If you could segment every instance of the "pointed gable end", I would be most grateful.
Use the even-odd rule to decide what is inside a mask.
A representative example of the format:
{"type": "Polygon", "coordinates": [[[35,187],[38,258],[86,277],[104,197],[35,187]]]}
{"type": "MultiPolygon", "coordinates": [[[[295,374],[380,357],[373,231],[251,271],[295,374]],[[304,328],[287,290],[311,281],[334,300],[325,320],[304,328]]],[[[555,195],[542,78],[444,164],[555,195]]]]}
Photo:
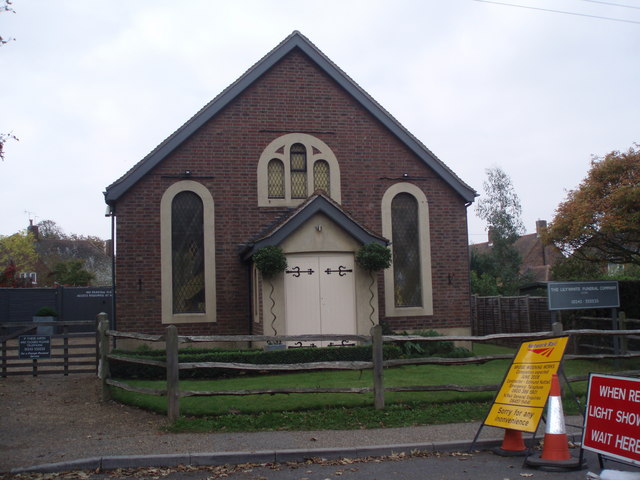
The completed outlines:
{"type": "Polygon", "coordinates": [[[265,235],[248,245],[242,255],[245,260],[250,258],[257,250],[268,245],[279,245],[299,228],[308,220],[317,213],[322,213],[352,237],[362,244],[377,243],[384,245],[389,244],[388,240],[370,231],[355,220],[349,215],[337,204],[321,193],[317,193],[306,199],[308,200],[291,213],[287,218],[265,235]]]}
{"type": "Polygon", "coordinates": [[[107,204],[113,206],[118,200],[123,195],[167,156],[217,114],[278,62],[295,49],[299,49],[322,70],[339,85],[431,168],[467,202],[472,202],[477,195],[475,191],[458,177],[440,160],[409,132],[394,118],[303,35],[299,31],[295,31],[281,43],[165,140],[124,175],[106,188],[105,199],[107,204]]]}

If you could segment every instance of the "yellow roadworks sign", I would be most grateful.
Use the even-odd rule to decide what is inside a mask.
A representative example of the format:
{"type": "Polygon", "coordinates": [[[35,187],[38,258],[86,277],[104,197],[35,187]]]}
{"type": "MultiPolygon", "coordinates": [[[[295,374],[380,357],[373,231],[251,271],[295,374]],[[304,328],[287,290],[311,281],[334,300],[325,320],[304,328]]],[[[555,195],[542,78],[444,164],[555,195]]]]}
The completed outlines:
{"type": "Polygon", "coordinates": [[[568,336],[522,343],[518,352],[505,378],[492,407],[484,423],[492,426],[528,432],[535,432],[540,419],[550,390],[552,374],[557,373],[568,341],[568,336]]]}

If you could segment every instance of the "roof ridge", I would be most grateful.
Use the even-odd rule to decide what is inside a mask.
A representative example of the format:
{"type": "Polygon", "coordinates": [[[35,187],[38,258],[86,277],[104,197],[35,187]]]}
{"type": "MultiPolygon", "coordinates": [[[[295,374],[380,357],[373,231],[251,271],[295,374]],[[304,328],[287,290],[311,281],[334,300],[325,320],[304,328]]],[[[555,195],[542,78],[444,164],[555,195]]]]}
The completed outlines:
{"type": "Polygon", "coordinates": [[[299,49],[353,98],[442,178],[460,195],[469,203],[478,195],[471,187],[464,182],[445,164],[345,72],[298,30],[294,30],[291,34],[256,62],[243,74],[210,101],[121,177],[106,188],[105,195],[106,203],[113,205],[124,193],[175,149],[271,68],[294,49],[299,49]]]}

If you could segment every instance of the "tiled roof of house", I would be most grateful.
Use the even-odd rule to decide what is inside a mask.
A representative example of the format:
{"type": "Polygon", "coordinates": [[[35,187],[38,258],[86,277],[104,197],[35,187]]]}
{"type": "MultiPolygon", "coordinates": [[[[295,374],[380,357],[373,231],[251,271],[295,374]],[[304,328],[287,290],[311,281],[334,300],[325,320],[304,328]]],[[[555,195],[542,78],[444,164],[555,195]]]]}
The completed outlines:
{"type": "MultiPolygon", "coordinates": [[[[535,233],[523,235],[516,240],[514,246],[522,258],[521,274],[529,274],[535,282],[545,282],[551,280],[551,268],[560,260],[564,258],[561,252],[554,245],[544,245],[540,237],[539,231],[535,233]]],[[[480,254],[485,254],[491,252],[492,244],[489,242],[470,245],[470,249],[480,254]]]]}

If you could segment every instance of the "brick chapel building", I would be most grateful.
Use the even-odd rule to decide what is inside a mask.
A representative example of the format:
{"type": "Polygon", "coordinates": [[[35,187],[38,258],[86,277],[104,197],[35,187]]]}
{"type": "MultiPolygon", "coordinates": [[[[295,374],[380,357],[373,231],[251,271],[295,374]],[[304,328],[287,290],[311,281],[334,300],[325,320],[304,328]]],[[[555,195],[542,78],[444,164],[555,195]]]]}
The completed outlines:
{"type": "Polygon", "coordinates": [[[116,222],[116,329],[160,334],[168,324],[176,324],[180,334],[213,335],[239,334],[368,333],[373,323],[384,321],[395,331],[430,329],[452,334],[470,334],[470,300],[466,210],[477,194],[304,36],[295,31],[106,190],[105,197],[116,222]],[[359,247],[372,242],[389,245],[393,254],[393,266],[372,278],[353,261],[359,247]],[[287,256],[287,270],[266,282],[252,263],[252,255],[266,245],[279,245],[287,256]]]}

